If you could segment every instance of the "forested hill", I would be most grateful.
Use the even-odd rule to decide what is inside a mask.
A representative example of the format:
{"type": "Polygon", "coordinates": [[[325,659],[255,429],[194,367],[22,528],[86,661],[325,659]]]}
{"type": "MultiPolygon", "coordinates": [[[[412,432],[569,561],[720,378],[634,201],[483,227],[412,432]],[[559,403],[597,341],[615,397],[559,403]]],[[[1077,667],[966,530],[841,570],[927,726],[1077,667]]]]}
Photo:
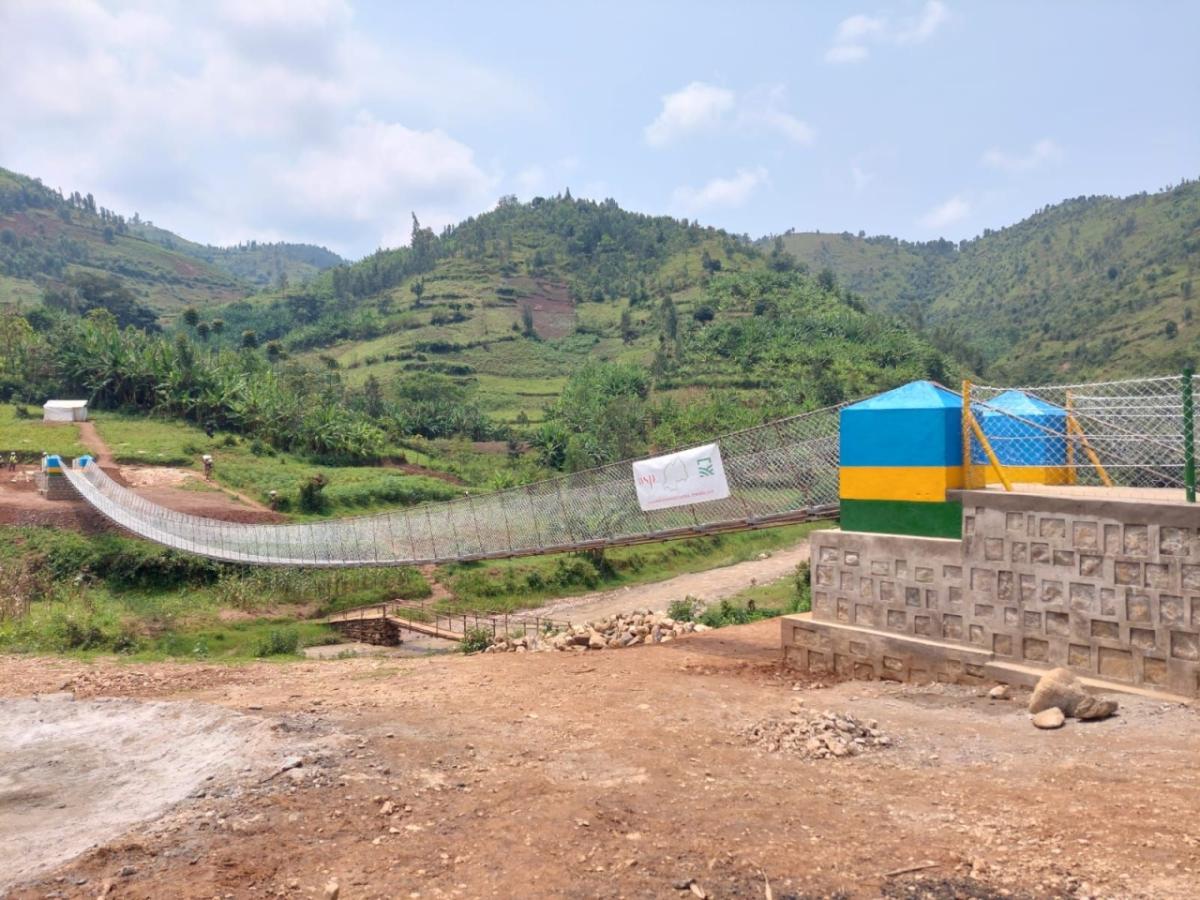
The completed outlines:
{"type": "Polygon", "coordinates": [[[131,233],[171,250],[177,250],[212,264],[233,276],[257,288],[274,287],[309,281],[322,271],[344,263],[343,258],[324,247],[302,243],[246,241],[231,247],[220,247],[192,242],[148,222],[129,223],[131,233]]]}
{"type": "Polygon", "coordinates": [[[921,337],[888,317],[869,313],[844,292],[822,288],[785,254],[764,252],[725,232],[666,217],[640,215],[623,210],[615,202],[574,199],[569,194],[522,203],[504,197],[495,209],[435,235],[414,219],[411,246],[378,253],[354,265],[334,268],[307,284],[214,309],[223,321],[222,343],[243,342],[336,372],[344,384],[414,397],[442,378],[447,396],[466,397],[494,421],[521,426],[566,412],[552,409],[572,376],[594,363],[631,366],[646,391],[699,419],[711,415],[713,433],[773,415],[833,402],[918,377],[948,377],[952,366],[921,337]]]}
{"type": "Polygon", "coordinates": [[[971,344],[975,352],[963,349],[975,369],[992,380],[1025,382],[1169,372],[1200,356],[1200,319],[1195,318],[1196,292],[1200,285],[1200,183],[1191,181],[1161,192],[1118,198],[1100,196],[1075,198],[1043,209],[1019,223],[958,244],[942,240],[915,244],[893,238],[816,233],[783,234],[782,246],[815,270],[830,269],[838,282],[860,295],[875,309],[895,313],[938,335],[942,346],[971,344]]]}
{"type": "Polygon", "coordinates": [[[305,280],[342,261],[338,256],[323,248],[299,244],[262,244],[253,242],[225,249],[196,244],[141,220],[136,214],[130,218],[99,205],[91,194],[60,194],[34,179],[0,168],[0,305],[38,305],[48,289],[61,295],[64,287],[77,292],[73,277],[93,280],[115,276],[136,301],[161,314],[189,306],[205,306],[241,297],[264,286],[305,280]]]}

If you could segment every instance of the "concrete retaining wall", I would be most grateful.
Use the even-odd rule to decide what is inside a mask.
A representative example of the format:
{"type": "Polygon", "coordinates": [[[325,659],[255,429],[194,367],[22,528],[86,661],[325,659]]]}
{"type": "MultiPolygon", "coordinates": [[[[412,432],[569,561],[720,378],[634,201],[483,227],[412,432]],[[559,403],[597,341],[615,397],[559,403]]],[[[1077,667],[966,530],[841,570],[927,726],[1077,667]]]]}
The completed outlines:
{"type": "Polygon", "coordinates": [[[980,680],[989,661],[1009,662],[1038,667],[1067,666],[1086,676],[1200,697],[1200,509],[1176,504],[961,490],[950,495],[963,503],[963,540],[833,531],[813,533],[813,611],[811,619],[784,621],[784,645],[789,657],[804,668],[863,677],[930,678],[953,681],[980,680]]]}

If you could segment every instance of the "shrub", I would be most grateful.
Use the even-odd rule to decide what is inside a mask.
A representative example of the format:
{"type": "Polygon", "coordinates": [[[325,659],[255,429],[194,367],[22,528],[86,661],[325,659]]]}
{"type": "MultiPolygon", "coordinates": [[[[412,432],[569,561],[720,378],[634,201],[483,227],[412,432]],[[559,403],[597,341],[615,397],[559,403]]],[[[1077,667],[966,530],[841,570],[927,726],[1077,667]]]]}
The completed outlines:
{"type": "Polygon", "coordinates": [[[744,608],[735,606],[727,600],[723,600],[717,605],[706,609],[699,617],[700,622],[711,628],[718,628],[728,625],[748,623],[751,619],[751,613],[744,608]]]}
{"type": "Polygon", "coordinates": [[[328,499],[324,496],[323,491],[328,482],[323,473],[318,472],[311,476],[299,489],[299,507],[302,511],[310,513],[317,513],[325,511],[328,506],[328,499]]]}
{"type": "Polygon", "coordinates": [[[492,639],[492,635],[488,630],[481,628],[473,628],[466,631],[463,638],[460,643],[460,649],[466,654],[481,652],[491,645],[492,639]]]}
{"type": "Polygon", "coordinates": [[[811,596],[810,562],[806,560],[798,563],[795,568],[795,596],[791,606],[790,612],[810,612],[812,607],[811,596]]]}
{"type": "Polygon", "coordinates": [[[282,655],[295,655],[298,649],[300,640],[298,632],[293,628],[284,628],[280,629],[272,629],[257,642],[255,655],[260,658],[282,655]]]}
{"type": "Polygon", "coordinates": [[[672,601],[667,608],[667,615],[671,618],[677,621],[692,621],[698,604],[694,597],[690,596],[672,601]]]}

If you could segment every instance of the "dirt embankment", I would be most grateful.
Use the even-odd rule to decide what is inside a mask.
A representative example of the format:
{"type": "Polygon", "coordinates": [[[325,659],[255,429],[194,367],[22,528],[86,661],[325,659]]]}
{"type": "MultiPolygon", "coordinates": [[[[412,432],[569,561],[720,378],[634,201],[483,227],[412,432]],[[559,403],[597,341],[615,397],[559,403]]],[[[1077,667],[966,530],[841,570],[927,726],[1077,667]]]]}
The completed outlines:
{"type": "MultiPolygon", "coordinates": [[[[11,892],[16,897],[110,895],[135,897],[318,896],[335,880],[343,897],[742,897],[817,897],[1193,897],[1200,867],[1200,828],[1193,813],[1200,780],[1195,758],[1200,722],[1195,709],[1126,698],[1117,719],[1045,732],[1031,728],[1021,700],[991,701],[979,689],[873,683],[815,684],[778,668],[778,621],[693,635],[668,644],[605,652],[259,664],[233,669],[0,658],[0,694],[13,696],[69,684],[83,693],[163,700],[205,701],[276,721],[285,736],[298,720],[348,738],[326,768],[302,766],[269,790],[231,787],[184,799],[166,819],[136,829],[11,892]],[[851,719],[888,738],[845,758],[815,758],[772,748],[755,723],[813,714],[828,722],[851,719]]],[[[164,728],[157,738],[173,754],[201,737],[192,730],[164,728]]]]}

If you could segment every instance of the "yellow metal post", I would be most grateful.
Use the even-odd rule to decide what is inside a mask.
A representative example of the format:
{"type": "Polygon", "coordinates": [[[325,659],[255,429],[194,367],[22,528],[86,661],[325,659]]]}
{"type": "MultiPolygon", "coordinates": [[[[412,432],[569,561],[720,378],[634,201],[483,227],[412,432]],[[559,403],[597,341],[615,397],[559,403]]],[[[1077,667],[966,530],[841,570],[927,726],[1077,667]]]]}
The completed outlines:
{"type": "Polygon", "coordinates": [[[970,427],[976,438],[980,443],[990,463],[996,472],[1005,490],[1011,492],[1012,486],[985,435],[972,414],[968,411],[965,412],[970,427]]]}
{"type": "Polygon", "coordinates": [[[972,462],[970,421],[971,417],[970,411],[972,383],[968,380],[964,380],[962,388],[962,446],[963,488],[972,489],[986,486],[984,480],[976,477],[975,468],[972,462]]]}
{"type": "Polygon", "coordinates": [[[1067,476],[1067,484],[1077,484],[1077,477],[1074,446],[1071,436],[1071,423],[1073,419],[1073,398],[1071,390],[1066,390],[1066,418],[1064,424],[1064,439],[1066,443],[1066,462],[1068,467],[1067,476]]]}
{"type": "Polygon", "coordinates": [[[1098,456],[1090,445],[1085,434],[1075,418],[1068,415],[1068,430],[1073,431],[1078,435],[1085,454],[1097,472],[1101,480],[1106,487],[1113,487],[1113,482],[1102,465],[1098,456]]]}

